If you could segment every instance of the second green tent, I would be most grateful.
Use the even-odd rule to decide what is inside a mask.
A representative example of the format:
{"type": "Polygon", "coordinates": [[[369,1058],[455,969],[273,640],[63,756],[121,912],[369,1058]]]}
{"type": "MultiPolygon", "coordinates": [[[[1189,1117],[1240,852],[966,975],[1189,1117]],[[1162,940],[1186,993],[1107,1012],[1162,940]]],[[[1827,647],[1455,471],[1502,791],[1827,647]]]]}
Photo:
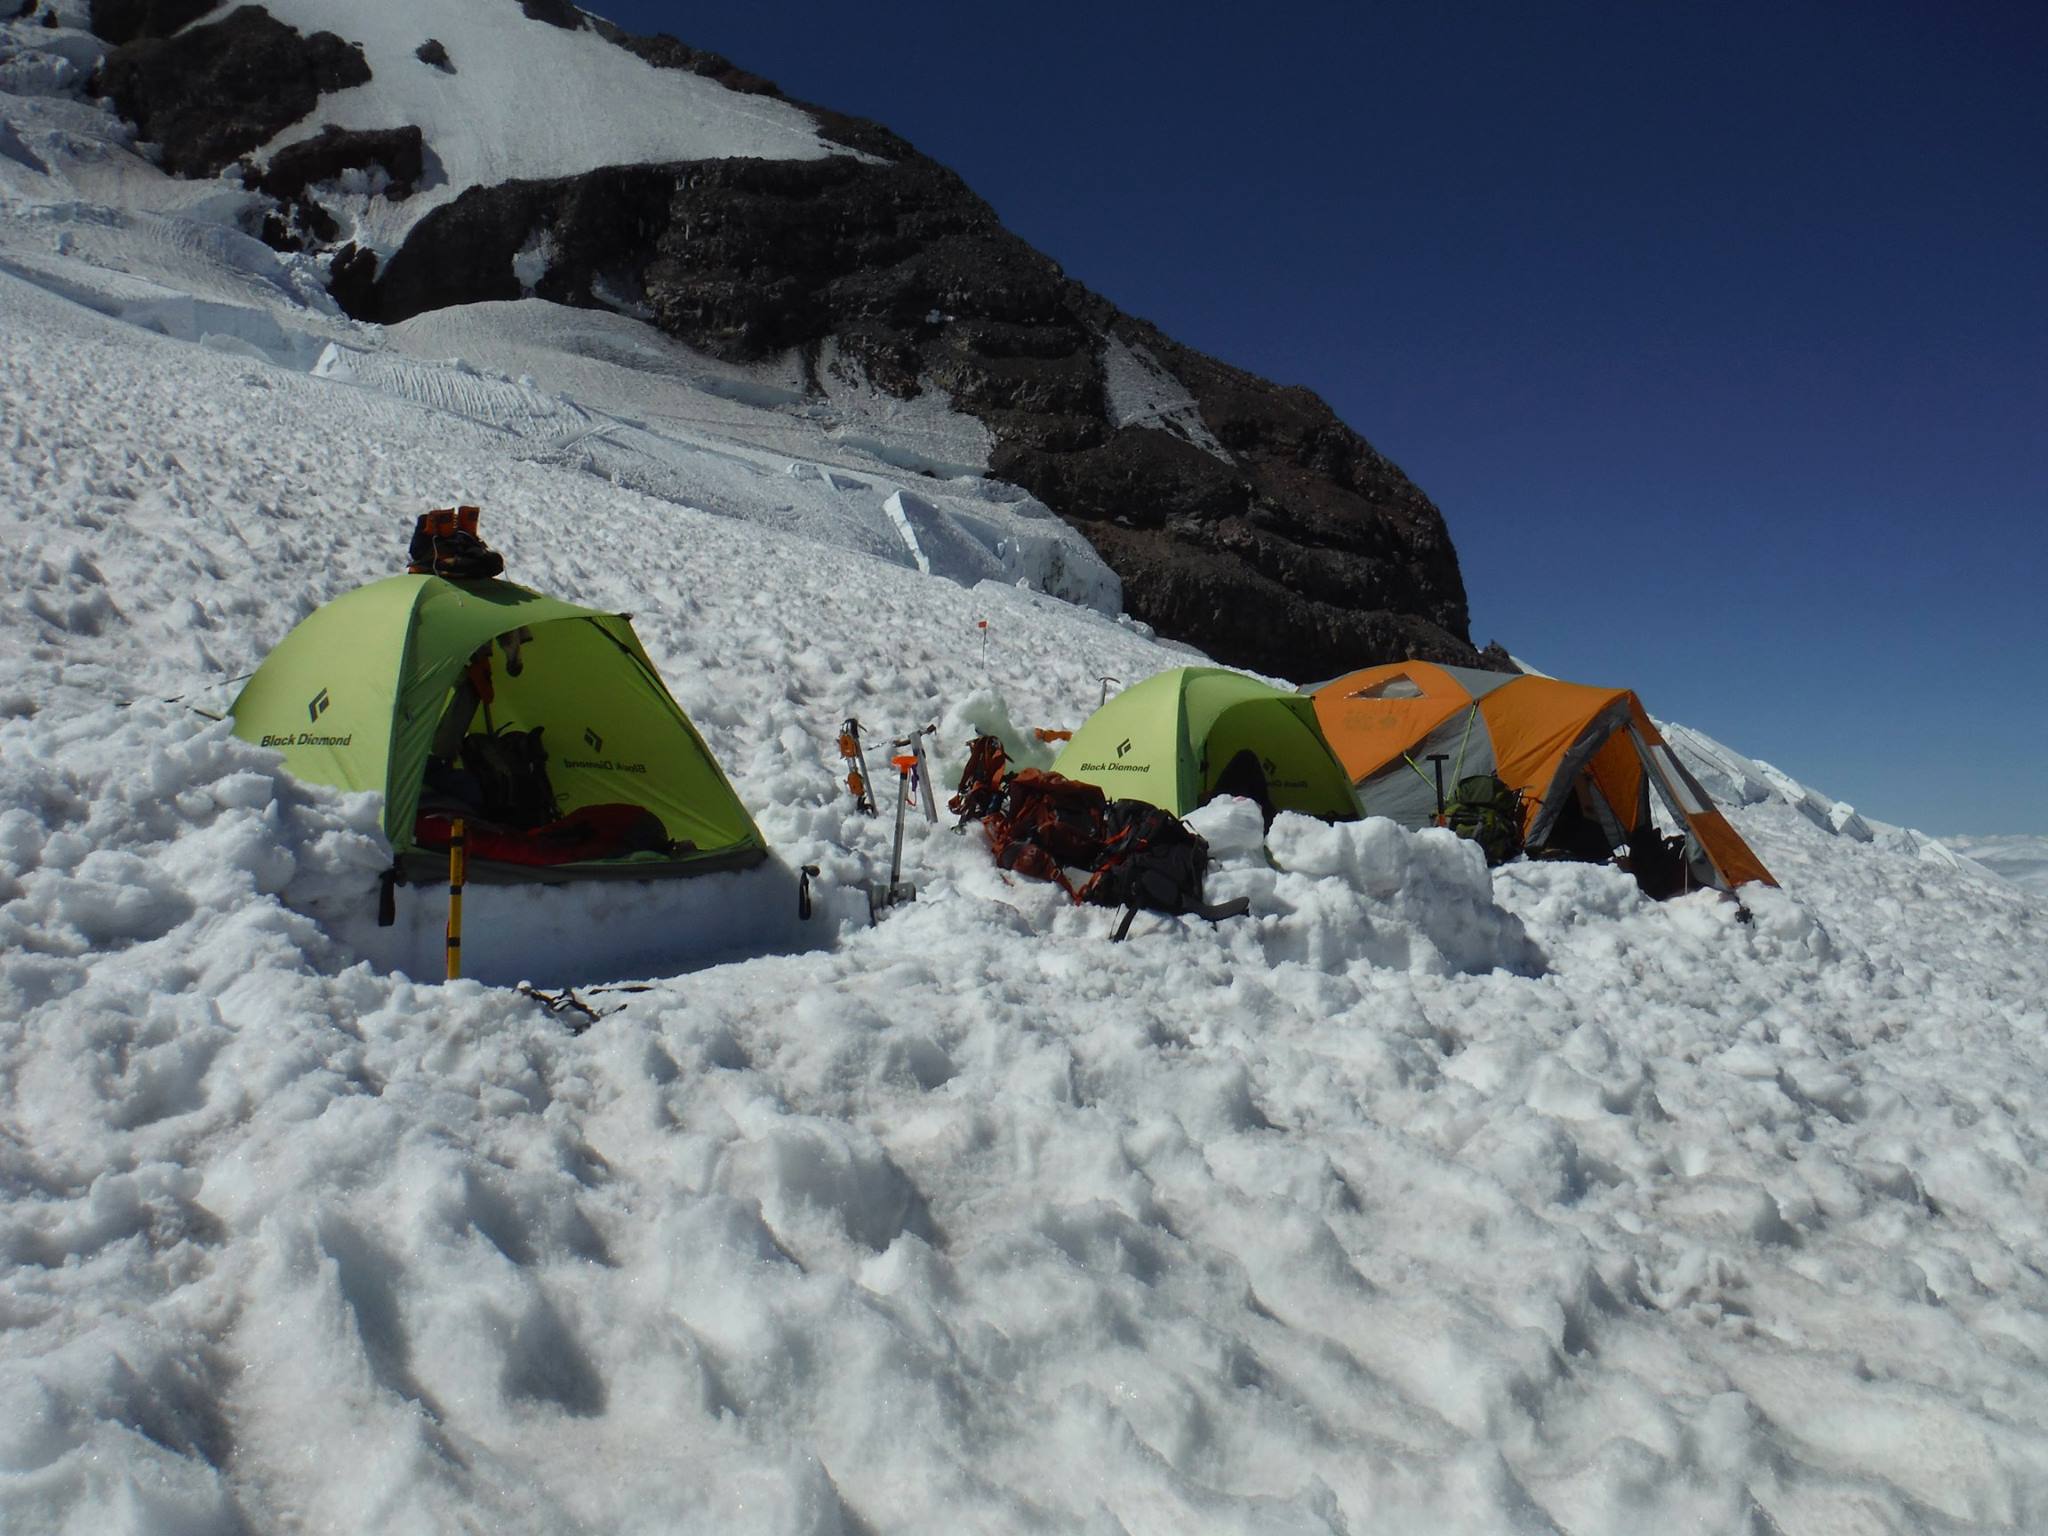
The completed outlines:
{"type": "Polygon", "coordinates": [[[1269,812],[1292,811],[1330,820],[1354,820],[1359,812],[1349,777],[1326,744],[1309,698],[1282,691],[1243,674],[1219,668],[1189,667],[1168,670],[1136,684],[1102,706],[1075,734],[1054,764],[1054,772],[1100,786],[1111,798],[1138,799],[1182,816],[1219,794],[1239,794],[1261,803],[1269,812]]]}

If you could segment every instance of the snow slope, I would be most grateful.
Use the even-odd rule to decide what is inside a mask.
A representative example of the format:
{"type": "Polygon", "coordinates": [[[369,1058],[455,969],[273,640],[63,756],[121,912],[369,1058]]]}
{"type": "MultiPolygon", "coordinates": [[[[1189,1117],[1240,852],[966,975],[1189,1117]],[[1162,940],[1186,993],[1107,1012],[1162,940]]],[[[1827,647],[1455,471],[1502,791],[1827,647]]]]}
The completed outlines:
{"type": "MultiPolygon", "coordinates": [[[[1670,734],[1785,887],[1648,904],[1612,869],[1483,864],[1450,836],[1204,809],[1213,897],[1251,896],[1254,916],[1217,926],[1149,917],[1111,946],[1113,918],[994,871],[974,834],[910,823],[917,901],[870,929],[856,885],[886,860],[886,826],[850,814],[831,739],[847,712],[885,733],[936,720],[953,754],[975,726],[1077,725],[1103,689],[1187,658],[1112,615],[913,554],[888,510],[1003,508],[1003,488],[889,466],[892,426],[849,380],[821,402],[772,372],[726,376],[625,322],[517,305],[402,336],[354,327],[220,226],[225,206],[155,182],[88,106],[18,88],[69,34],[1,34],[0,343],[0,1527],[11,1532],[297,1531],[1956,1532],[2048,1526],[2048,1183],[2036,1109],[2048,1080],[2048,912],[2034,899],[1917,834],[1877,824],[1682,726],[1670,734]],[[776,849],[768,868],[665,888],[471,893],[476,981],[434,983],[435,899],[405,891],[398,930],[375,929],[376,803],[294,783],[206,714],[313,605],[397,566],[413,513],[474,499],[515,576],[579,602],[625,609],[776,849]],[[821,866],[821,913],[796,922],[793,870],[821,866]],[[512,989],[578,983],[596,1021],[512,989]]],[[[951,429],[907,426],[912,460],[951,429]]]]}
{"type": "Polygon", "coordinates": [[[2048,897],[2048,837],[2008,834],[1988,836],[1949,836],[1942,839],[1948,846],[2038,897],[2048,897]]]}

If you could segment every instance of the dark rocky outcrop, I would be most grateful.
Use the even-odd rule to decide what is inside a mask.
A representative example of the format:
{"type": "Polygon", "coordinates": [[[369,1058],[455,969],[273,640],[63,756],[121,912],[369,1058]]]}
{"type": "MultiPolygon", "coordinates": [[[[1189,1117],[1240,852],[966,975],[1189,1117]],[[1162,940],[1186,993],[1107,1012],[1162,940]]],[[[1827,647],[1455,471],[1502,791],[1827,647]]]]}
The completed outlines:
{"type": "Polygon", "coordinates": [[[349,242],[340,247],[333,255],[328,271],[328,285],[331,296],[347,312],[360,313],[373,303],[378,264],[375,253],[349,242]]]}
{"type": "Polygon", "coordinates": [[[584,27],[586,19],[580,10],[569,0],[518,0],[526,18],[571,31],[578,30],[584,27]]]}
{"type": "Polygon", "coordinates": [[[641,275],[655,236],[668,228],[664,212],[678,176],[678,168],[633,166],[606,169],[558,181],[509,183],[495,189],[474,189],[426,216],[443,234],[424,240],[411,239],[384,265],[366,302],[350,311],[362,318],[400,319],[455,303],[520,298],[524,293],[511,261],[534,234],[545,232],[553,243],[553,261],[534,292],[555,302],[588,307],[599,305],[593,289],[615,283],[621,294],[641,294],[641,275]]]}
{"type": "Polygon", "coordinates": [[[415,50],[415,57],[424,63],[450,75],[457,72],[444,44],[439,39],[429,38],[415,50]]]}
{"type": "Polygon", "coordinates": [[[784,95],[775,84],[761,76],[740,68],[721,55],[692,47],[668,34],[644,36],[627,33],[606,21],[596,24],[606,38],[658,68],[682,70],[702,76],[738,93],[764,95],[781,99],[784,95]]]}
{"type": "Polygon", "coordinates": [[[314,136],[280,148],[260,171],[252,173],[250,183],[280,200],[300,197],[311,184],[336,180],[346,171],[354,169],[380,169],[390,178],[384,194],[396,201],[412,194],[424,170],[423,134],[417,126],[378,130],[346,130],[329,125],[314,136]]]}
{"type": "Polygon", "coordinates": [[[312,112],[322,94],[366,83],[372,75],[359,50],[328,31],[302,36],[255,5],[244,5],[220,21],[190,28],[173,37],[142,36],[110,52],[97,75],[95,91],[112,99],[122,115],[135,123],[142,138],[159,145],[163,167],[185,176],[212,176],[312,112]]]}

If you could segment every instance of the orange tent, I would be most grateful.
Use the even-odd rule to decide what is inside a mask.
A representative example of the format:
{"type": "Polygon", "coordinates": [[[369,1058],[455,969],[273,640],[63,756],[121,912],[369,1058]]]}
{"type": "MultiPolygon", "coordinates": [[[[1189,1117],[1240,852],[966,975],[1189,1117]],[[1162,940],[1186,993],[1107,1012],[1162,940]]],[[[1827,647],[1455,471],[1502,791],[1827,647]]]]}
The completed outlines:
{"type": "Polygon", "coordinates": [[[1728,890],[1747,882],[1777,883],[1661,737],[1633,691],[1585,686],[1534,675],[1502,674],[1407,660],[1355,672],[1310,690],[1324,735],[1353,778],[1366,812],[1418,827],[1436,823],[1441,796],[1465,776],[1492,773],[1523,795],[1525,845],[1532,850],[1613,850],[1652,833],[1651,794],[1687,829],[1687,863],[1694,882],[1728,890]]]}

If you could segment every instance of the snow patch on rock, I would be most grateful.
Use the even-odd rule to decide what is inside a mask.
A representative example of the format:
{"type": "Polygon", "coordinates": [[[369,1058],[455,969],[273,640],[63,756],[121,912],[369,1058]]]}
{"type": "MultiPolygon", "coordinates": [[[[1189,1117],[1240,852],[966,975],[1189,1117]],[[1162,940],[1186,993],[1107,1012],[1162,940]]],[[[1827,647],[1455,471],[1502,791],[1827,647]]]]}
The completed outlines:
{"type": "Polygon", "coordinates": [[[1112,335],[1102,337],[1100,354],[1107,405],[1112,425],[1152,427],[1168,431],[1228,464],[1234,461],[1208,429],[1190,392],[1146,347],[1126,343],[1112,335]]]}

